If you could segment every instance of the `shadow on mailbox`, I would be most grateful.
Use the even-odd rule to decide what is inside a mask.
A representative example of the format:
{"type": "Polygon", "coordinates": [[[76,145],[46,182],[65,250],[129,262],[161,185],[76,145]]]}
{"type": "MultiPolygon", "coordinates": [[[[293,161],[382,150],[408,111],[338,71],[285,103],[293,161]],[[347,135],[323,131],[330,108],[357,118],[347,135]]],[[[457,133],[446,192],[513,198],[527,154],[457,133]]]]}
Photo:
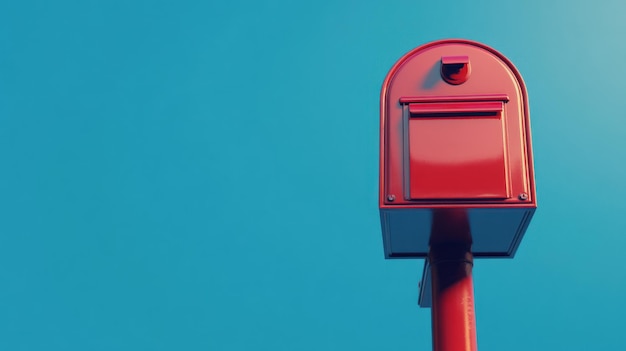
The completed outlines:
{"type": "Polygon", "coordinates": [[[518,71],[508,59],[493,49],[477,42],[456,39],[436,41],[416,48],[399,59],[387,75],[381,91],[380,196],[379,203],[385,254],[385,258],[423,258],[427,256],[430,242],[437,239],[438,232],[432,230],[435,214],[439,223],[462,213],[466,219],[474,257],[513,257],[536,207],[527,94],[523,81],[518,71]]]}

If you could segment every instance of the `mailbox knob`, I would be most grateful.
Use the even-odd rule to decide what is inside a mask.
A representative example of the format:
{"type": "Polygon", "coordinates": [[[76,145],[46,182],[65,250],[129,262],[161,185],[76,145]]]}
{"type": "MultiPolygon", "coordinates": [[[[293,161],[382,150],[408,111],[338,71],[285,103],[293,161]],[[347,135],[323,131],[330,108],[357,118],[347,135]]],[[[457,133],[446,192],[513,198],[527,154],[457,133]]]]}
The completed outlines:
{"type": "Polygon", "coordinates": [[[441,75],[444,81],[450,84],[454,85],[458,85],[463,83],[469,78],[470,72],[470,64],[468,56],[443,56],[441,59],[441,75]]]}

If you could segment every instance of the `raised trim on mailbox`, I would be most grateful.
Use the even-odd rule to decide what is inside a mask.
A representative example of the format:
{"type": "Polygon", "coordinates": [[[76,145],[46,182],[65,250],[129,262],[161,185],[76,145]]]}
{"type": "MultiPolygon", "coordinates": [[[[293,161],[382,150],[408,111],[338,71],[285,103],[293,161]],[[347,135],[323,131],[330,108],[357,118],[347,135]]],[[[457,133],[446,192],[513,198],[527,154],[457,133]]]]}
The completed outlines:
{"type": "Polygon", "coordinates": [[[463,116],[471,116],[476,113],[498,113],[503,111],[503,103],[499,101],[488,101],[486,102],[469,102],[447,103],[409,103],[409,111],[413,116],[439,114],[453,114],[463,116]]]}
{"type": "Polygon", "coordinates": [[[509,96],[505,94],[484,94],[480,95],[472,95],[450,96],[438,96],[400,97],[400,103],[419,103],[442,102],[452,102],[475,101],[498,101],[509,102],[509,96]]]}

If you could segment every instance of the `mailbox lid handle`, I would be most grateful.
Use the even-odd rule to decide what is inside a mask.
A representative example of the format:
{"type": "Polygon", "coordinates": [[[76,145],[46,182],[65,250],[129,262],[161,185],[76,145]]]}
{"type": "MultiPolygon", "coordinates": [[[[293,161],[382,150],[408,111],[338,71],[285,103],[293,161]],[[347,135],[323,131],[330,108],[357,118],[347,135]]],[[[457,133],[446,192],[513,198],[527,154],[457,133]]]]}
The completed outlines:
{"type": "Polygon", "coordinates": [[[464,65],[469,64],[469,56],[465,55],[458,55],[456,56],[442,56],[441,59],[441,63],[444,65],[464,65]]]}

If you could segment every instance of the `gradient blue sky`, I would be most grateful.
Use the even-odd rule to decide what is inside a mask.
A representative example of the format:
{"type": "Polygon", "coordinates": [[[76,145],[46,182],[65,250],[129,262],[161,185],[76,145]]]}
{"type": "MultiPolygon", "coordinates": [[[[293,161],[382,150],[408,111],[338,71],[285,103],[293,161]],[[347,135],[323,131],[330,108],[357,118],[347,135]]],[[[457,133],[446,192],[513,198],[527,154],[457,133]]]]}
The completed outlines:
{"type": "Polygon", "coordinates": [[[269,1],[26,0],[0,2],[0,350],[430,350],[430,310],[416,307],[421,260],[384,261],[378,214],[378,108],[381,83],[394,61],[415,46],[437,39],[456,37],[482,41],[508,56],[521,72],[529,89],[539,209],[514,260],[479,260],[474,267],[479,350],[625,350],[626,278],[625,262],[626,172],[626,41],[626,6],[623,1],[333,1],[323,2],[269,1]]]}

